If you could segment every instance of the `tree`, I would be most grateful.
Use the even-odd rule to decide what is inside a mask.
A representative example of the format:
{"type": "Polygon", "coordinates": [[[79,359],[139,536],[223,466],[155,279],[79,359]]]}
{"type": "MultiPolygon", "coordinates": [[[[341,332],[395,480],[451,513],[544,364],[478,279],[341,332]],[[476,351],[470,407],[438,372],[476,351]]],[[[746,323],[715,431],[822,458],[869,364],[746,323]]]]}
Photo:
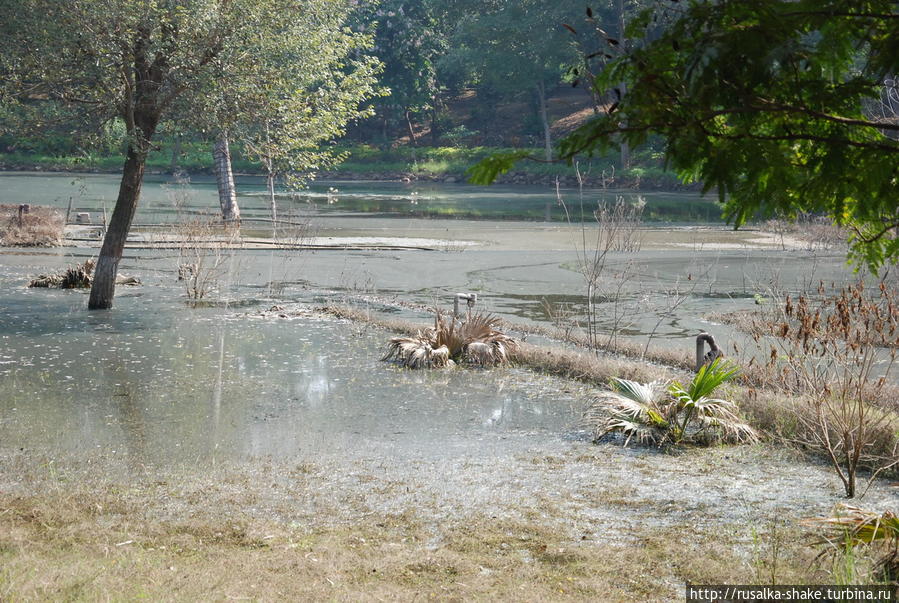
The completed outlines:
{"type": "Polygon", "coordinates": [[[477,71],[480,82],[498,90],[515,93],[529,91],[535,95],[537,110],[543,131],[545,159],[552,159],[552,141],[548,114],[547,99],[550,88],[559,82],[564,71],[577,62],[578,57],[573,44],[564,31],[563,24],[583,14],[583,5],[567,0],[560,2],[545,0],[479,0],[472,2],[460,0],[461,17],[454,38],[462,52],[465,52],[477,71]]]}
{"type": "MultiPolygon", "coordinates": [[[[360,10],[359,27],[362,31],[373,31],[374,39],[373,51],[385,67],[380,81],[391,93],[377,104],[386,127],[390,120],[390,115],[398,110],[410,136],[410,142],[414,146],[417,142],[412,122],[412,113],[428,109],[435,109],[439,89],[435,64],[439,56],[446,51],[447,42],[445,33],[446,21],[439,19],[437,13],[440,3],[433,0],[383,0],[377,3],[370,3],[366,9],[360,10]]],[[[435,121],[432,114],[432,129],[435,121]]]]}
{"type": "MultiPolygon", "coordinates": [[[[299,186],[316,171],[336,164],[343,156],[318,147],[344,134],[348,122],[371,114],[370,108],[361,106],[365,100],[383,93],[376,86],[376,75],[380,66],[376,58],[364,54],[373,41],[370,35],[353,32],[343,25],[351,15],[347,8],[322,10],[324,4],[304,18],[289,18],[272,31],[260,25],[256,28],[255,51],[249,55],[240,47],[226,49],[216,61],[213,89],[206,98],[198,125],[205,131],[218,132],[216,150],[224,161],[223,144],[230,139],[239,145],[244,155],[259,162],[266,171],[272,217],[276,221],[275,184],[278,177],[288,177],[293,185],[299,186]],[[242,78],[227,77],[237,68],[242,78]]],[[[226,222],[238,211],[227,165],[222,161],[222,169],[218,178],[223,215],[226,222]]]]}
{"type": "Polygon", "coordinates": [[[339,32],[319,30],[305,32],[302,36],[312,53],[318,58],[314,61],[297,61],[295,57],[274,52],[273,60],[282,67],[278,78],[269,78],[266,85],[247,92],[247,96],[253,98],[250,109],[243,111],[235,126],[235,136],[241,141],[246,156],[260,162],[266,173],[272,220],[277,223],[275,184],[279,177],[286,177],[292,186],[300,186],[317,171],[333,166],[346,156],[342,153],[335,153],[319,145],[343,135],[348,122],[373,114],[370,108],[359,106],[366,99],[384,94],[384,90],[376,86],[376,75],[381,65],[376,59],[359,53],[370,39],[346,30],[339,32]]]}
{"type": "MultiPolygon", "coordinates": [[[[791,218],[804,211],[824,214],[852,231],[850,257],[874,270],[899,260],[899,148],[896,136],[899,126],[894,113],[871,111],[871,105],[892,81],[899,55],[898,16],[895,3],[888,0],[733,0],[677,2],[668,0],[660,8],[645,10],[629,24],[628,38],[641,39],[599,73],[593,84],[600,90],[615,90],[623,81],[628,89],[606,114],[598,116],[559,143],[559,157],[568,160],[616,148],[620,138],[633,147],[658,134],[664,137],[666,161],[687,181],[702,181],[705,192],[716,187],[727,218],[738,228],[750,219],[775,214],[791,218]]],[[[521,156],[494,157],[472,171],[476,181],[490,180],[521,156]]],[[[618,41],[609,37],[605,42],[613,47],[618,41]]]]}
{"type": "Polygon", "coordinates": [[[225,224],[240,224],[240,213],[236,197],[236,192],[233,175],[228,131],[223,130],[216,139],[213,148],[213,155],[214,169],[216,176],[219,201],[223,220],[225,224]]]}
{"type": "MultiPolygon", "coordinates": [[[[293,36],[299,23],[308,31],[326,32],[338,39],[344,34],[342,27],[351,3],[328,0],[70,0],[0,0],[0,9],[5,18],[0,28],[0,42],[5,51],[0,59],[0,73],[5,101],[46,98],[79,108],[95,122],[102,123],[118,118],[126,124],[127,148],[119,194],[99,256],[89,302],[90,309],[111,308],[117,270],[139,198],[147,155],[161,121],[187,119],[222,96],[213,94],[223,82],[237,90],[250,91],[267,86],[267,79],[279,66],[266,51],[274,44],[284,44],[281,54],[301,64],[311,64],[331,54],[321,46],[313,48],[303,36],[293,36]]],[[[243,115],[253,96],[230,95],[227,106],[218,106],[215,115],[243,115]]],[[[317,44],[328,44],[329,34],[314,37],[317,44]]]]}

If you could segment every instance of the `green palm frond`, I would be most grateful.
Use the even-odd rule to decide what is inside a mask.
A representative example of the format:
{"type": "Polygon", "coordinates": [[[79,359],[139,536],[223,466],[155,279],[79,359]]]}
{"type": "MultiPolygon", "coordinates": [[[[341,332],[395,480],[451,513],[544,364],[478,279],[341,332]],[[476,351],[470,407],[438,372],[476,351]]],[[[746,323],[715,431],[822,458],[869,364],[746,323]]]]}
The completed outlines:
{"type": "Polygon", "coordinates": [[[641,383],[625,379],[613,378],[610,382],[610,386],[612,390],[629,399],[646,405],[655,404],[661,391],[660,383],[656,381],[646,384],[641,383]]]}
{"type": "Polygon", "coordinates": [[[675,381],[670,388],[685,392],[694,400],[709,396],[719,387],[726,382],[732,380],[739,372],[739,367],[718,357],[710,363],[700,368],[687,388],[675,381]]]}
{"type": "Polygon", "coordinates": [[[817,526],[824,529],[826,534],[818,543],[839,542],[844,545],[854,546],[858,544],[869,544],[879,541],[899,547],[899,516],[889,510],[881,514],[849,505],[842,504],[837,506],[836,513],[830,517],[808,519],[804,523],[817,526]]]}
{"type": "Polygon", "coordinates": [[[658,402],[661,389],[660,384],[656,382],[645,384],[623,379],[613,379],[610,383],[611,390],[600,392],[585,413],[587,423],[594,426],[594,439],[598,440],[609,433],[616,432],[624,435],[626,447],[632,439],[642,444],[652,443],[659,446],[666,441],[670,424],[658,402]]]}
{"type": "Polygon", "coordinates": [[[879,575],[879,579],[895,585],[899,578],[899,517],[892,510],[881,513],[865,510],[858,507],[843,504],[837,506],[835,514],[831,517],[807,519],[802,523],[822,529],[823,533],[815,544],[828,546],[832,550],[850,550],[860,544],[878,548],[882,553],[876,560],[874,566],[879,575]]]}

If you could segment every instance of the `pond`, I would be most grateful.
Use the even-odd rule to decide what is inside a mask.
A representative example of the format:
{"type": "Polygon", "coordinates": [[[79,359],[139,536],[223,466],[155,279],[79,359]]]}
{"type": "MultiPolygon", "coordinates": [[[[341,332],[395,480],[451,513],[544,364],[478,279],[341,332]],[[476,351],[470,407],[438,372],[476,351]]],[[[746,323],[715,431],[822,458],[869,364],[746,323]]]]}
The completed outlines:
{"type": "MultiPolygon", "coordinates": [[[[566,221],[565,208],[560,205],[553,187],[544,186],[509,186],[477,187],[468,185],[425,182],[350,182],[316,181],[306,191],[278,194],[279,212],[288,215],[370,216],[537,220],[566,221]]],[[[25,172],[0,173],[4,187],[0,192],[0,203],[30,203],[54,205],[66,209],[71,198],[73,211],[91,212],[97,221],[105,208],[110,214],[117,196],[119,180],[117,175],[25,172]]],[[[582,201],[586,218],[592,221],[592,209],[599,200],[613,202],[620,195],[630,202],[645,200],[644,220],[663,223],[720,223],[720,209],[711,197],[702,197],[695,193],[677,193],[616,191],[586,190],[582,197],[576,189],[562,189],[562,197],[572,221],[580,220],[582,201]]],[[[179,181],[167,175],[146,175],[136,224],[165,223],[177,220],[182,216],[218,212],[217,191],[214,177],[199,175],[179,181]]],[[[238,175],[236,181],[242,216],[245,220],[270,216],[264,178],[238,175]]]]}
{"type": "MultiPolygon", "coordinates": [[[[594,391],[587,386],[517,368],[409,371],[378,361],[389,334],[377,329],[302,312],[290,312],[291,319],[260,311],[278,303],[295,309],[364,297],[366,289],[335,273],[360,269],[390,288],[363,303],[427,322],[425,313],[389,304],[390,298],[425,300],[440,282],[466,283],[465,262],[504,278],[489,280],[488,307],[504,315],[529,314],[527,292],[549,296],[565,288],[553,282],[554,269],[512,264],[515,252],[434,253],[318,252],[293,265],[264,251],[241,251],[240,266],[222,279],[229,303],[217,294],[206,304],[190,303],[175,275],[176,256],[153,250],[131,251],[121,271],[141,277],[142,286],[120,289],[112,312],[87,312],[85,292],[25,288],[28,276],[89,257],[91,250],[5,251],[0,254],[0,464],[0,487],[15,494],[45,474],[52,480],[117,480],[140,484],[177,483],[182,490],[226,492],[237,471],[245,495],[257,502],[239,511],[268,517],[303,517],[307,522],[353,521],[360,512],[404,513],[410,509],[436,523],[473,512],[519,516],[550,506],[564,534],[573,526],[597,540],[622,525],[674,526],[694,522],[699,508],[704,522],[758,521],[785,512],[799,515],[826,512],[840,495],[835,476],[824,467],[758,448],[696,452],[683,457],[590,443],[579,420],[594,391]],[[590,501],[622,495],[628,502],[610,508],[590,501]],[[270,273],[292,270],[279,289],[271,288],[270,273]]],[[[887,488],[875,488],[866,501],[882,506],[894,499],[887,488]]],[[[687,329],[685,317],[674,317],[670,330],[687,329]]],[[[164,513],[182,514],[190,511],[177,505],[164,513]]],[[[234,500],[215,500],[226,509],[234,500]]]]}
{"type": "Polygon", "coordinates": [[[352,324],[314,317],[291,320],[252,318],[228,308],[191,308],[179,301],[177,290],[149,281],[140,292],[121,292],[116,311],[100,314],[84,312],[84,293],[20,289],[7,275],[2,280],[0,340],[0,439],[5,447],[47,447],[74,456],[114,450],[135,465],[159,465],[268,456],[280,458],[334,454],[344,450],[385,452],[384,447],[422,456],[445,455],[464,447],[490,446],[502,436],[524,434],[561,439],[575,428],[580,405],[570,385],[515,369],[489,371],[408,372],[378,361],[387,338],[383,332],[360,329],[352,324]]]}

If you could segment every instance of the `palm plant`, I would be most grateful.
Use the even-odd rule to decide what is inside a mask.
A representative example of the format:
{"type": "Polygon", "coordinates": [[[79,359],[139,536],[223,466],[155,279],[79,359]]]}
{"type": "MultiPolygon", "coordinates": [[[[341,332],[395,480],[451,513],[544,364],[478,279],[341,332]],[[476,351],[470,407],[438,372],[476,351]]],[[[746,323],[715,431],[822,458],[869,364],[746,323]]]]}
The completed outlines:
{"type": "Polygon", "coordinates": [[[481,313],[470,314],[463,322],[454,316],[446,317],[438,310],[435,317],[434,327],[419,332],[413,337],[395,337],[390,340],[382,360],[395,361],[407,368],[440,368],[452,366],[459,362],[485,366],[492,366],[508,362],[510,353],[516,346],[515,340],[497,329],[501,320],[497,317],[481,313]]]}
{"type": "Polygon", "coordinates": [[[849,505],[839,505],[835,514],[830,517],[810,519],[804,523],[824,529],[824,533],[815,544],[828,546],[832,550],[850,552],[859,545],[881,546],[885,553],[876,561],[875,566],[881,579],[894,585],[899,581],[899,516],[889,510],[880,514],[849,505]]]}
{"type": "Polygon", "coordinates": [[[758,437],[755,431],[738,417],[736,405],[732,402],[712,396],[719,387],[736,376],[739,369],[716,358],[712,363],[701,368],[687,387],[675,381],[665,389],[659,382],[644,384],[624,379],[614,378],[610,384],[610,390],[600,393],[585,413],[585,421],[594,427],[596,441],[610,433],[617,432],[625,436],[625,447],[633,439],[640,443],[658,445],[722,441],[735,443],[756,441],[758,437]]]}

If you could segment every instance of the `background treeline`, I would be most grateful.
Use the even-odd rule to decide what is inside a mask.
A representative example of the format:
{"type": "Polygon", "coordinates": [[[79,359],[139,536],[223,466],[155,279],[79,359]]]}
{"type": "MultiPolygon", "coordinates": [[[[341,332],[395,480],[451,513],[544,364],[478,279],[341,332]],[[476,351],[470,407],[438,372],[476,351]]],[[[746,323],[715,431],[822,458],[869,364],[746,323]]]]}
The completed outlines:
{"type": "MultiPolygon", "coordinates": [[[[372,115],[353,124],[334,150],[350,152],[347,160],[337,169],[346,173],[413,172],[423,177],[460,177],[468,166],[498,148],[534,149],[536,155],[550,157],[553,142],[593,115],[604,111],[615,99],[592,89],[586,79],[611,58],[603,36],[612,36],[625,46],[623,31],[628,20],[647,0],[608,0],[590,5],[590,23],[584,2],[569,0],[384,0],[378,3],[361,3],[352,16],[352,29],[374,35],[374,46],[368,50],[384,64],[378,80],[391,94],[371,99],[372,115]]],[[[45,99],[25,108],[0,108],[0,112],[27,111],[39,114],[42,125],[39,134],[11,131],[0,134],[0,159],[7,167],[28,166],[73,169],[118,170],[127,141],[123,124],[112,120],[86,137],[68,119],[64,109],[45,99]]],[[[152,171],[211,171],[211,133],[163,124],[147,164],[152,171]]],[[[657,150],[650,145],[629,155],[614,154],[595,163],[594,172],[615,170],[620,183],[651,182],[675,186],[676,180],[662,171],[657,150]]],[[[565,166],[531,163],[520,166],[517,172],[539,177],[567,173],[565,166]]],[[[231,145],[236,171],[258,171],[258,164],[244,158],[240,142],[231,145]]]]}

